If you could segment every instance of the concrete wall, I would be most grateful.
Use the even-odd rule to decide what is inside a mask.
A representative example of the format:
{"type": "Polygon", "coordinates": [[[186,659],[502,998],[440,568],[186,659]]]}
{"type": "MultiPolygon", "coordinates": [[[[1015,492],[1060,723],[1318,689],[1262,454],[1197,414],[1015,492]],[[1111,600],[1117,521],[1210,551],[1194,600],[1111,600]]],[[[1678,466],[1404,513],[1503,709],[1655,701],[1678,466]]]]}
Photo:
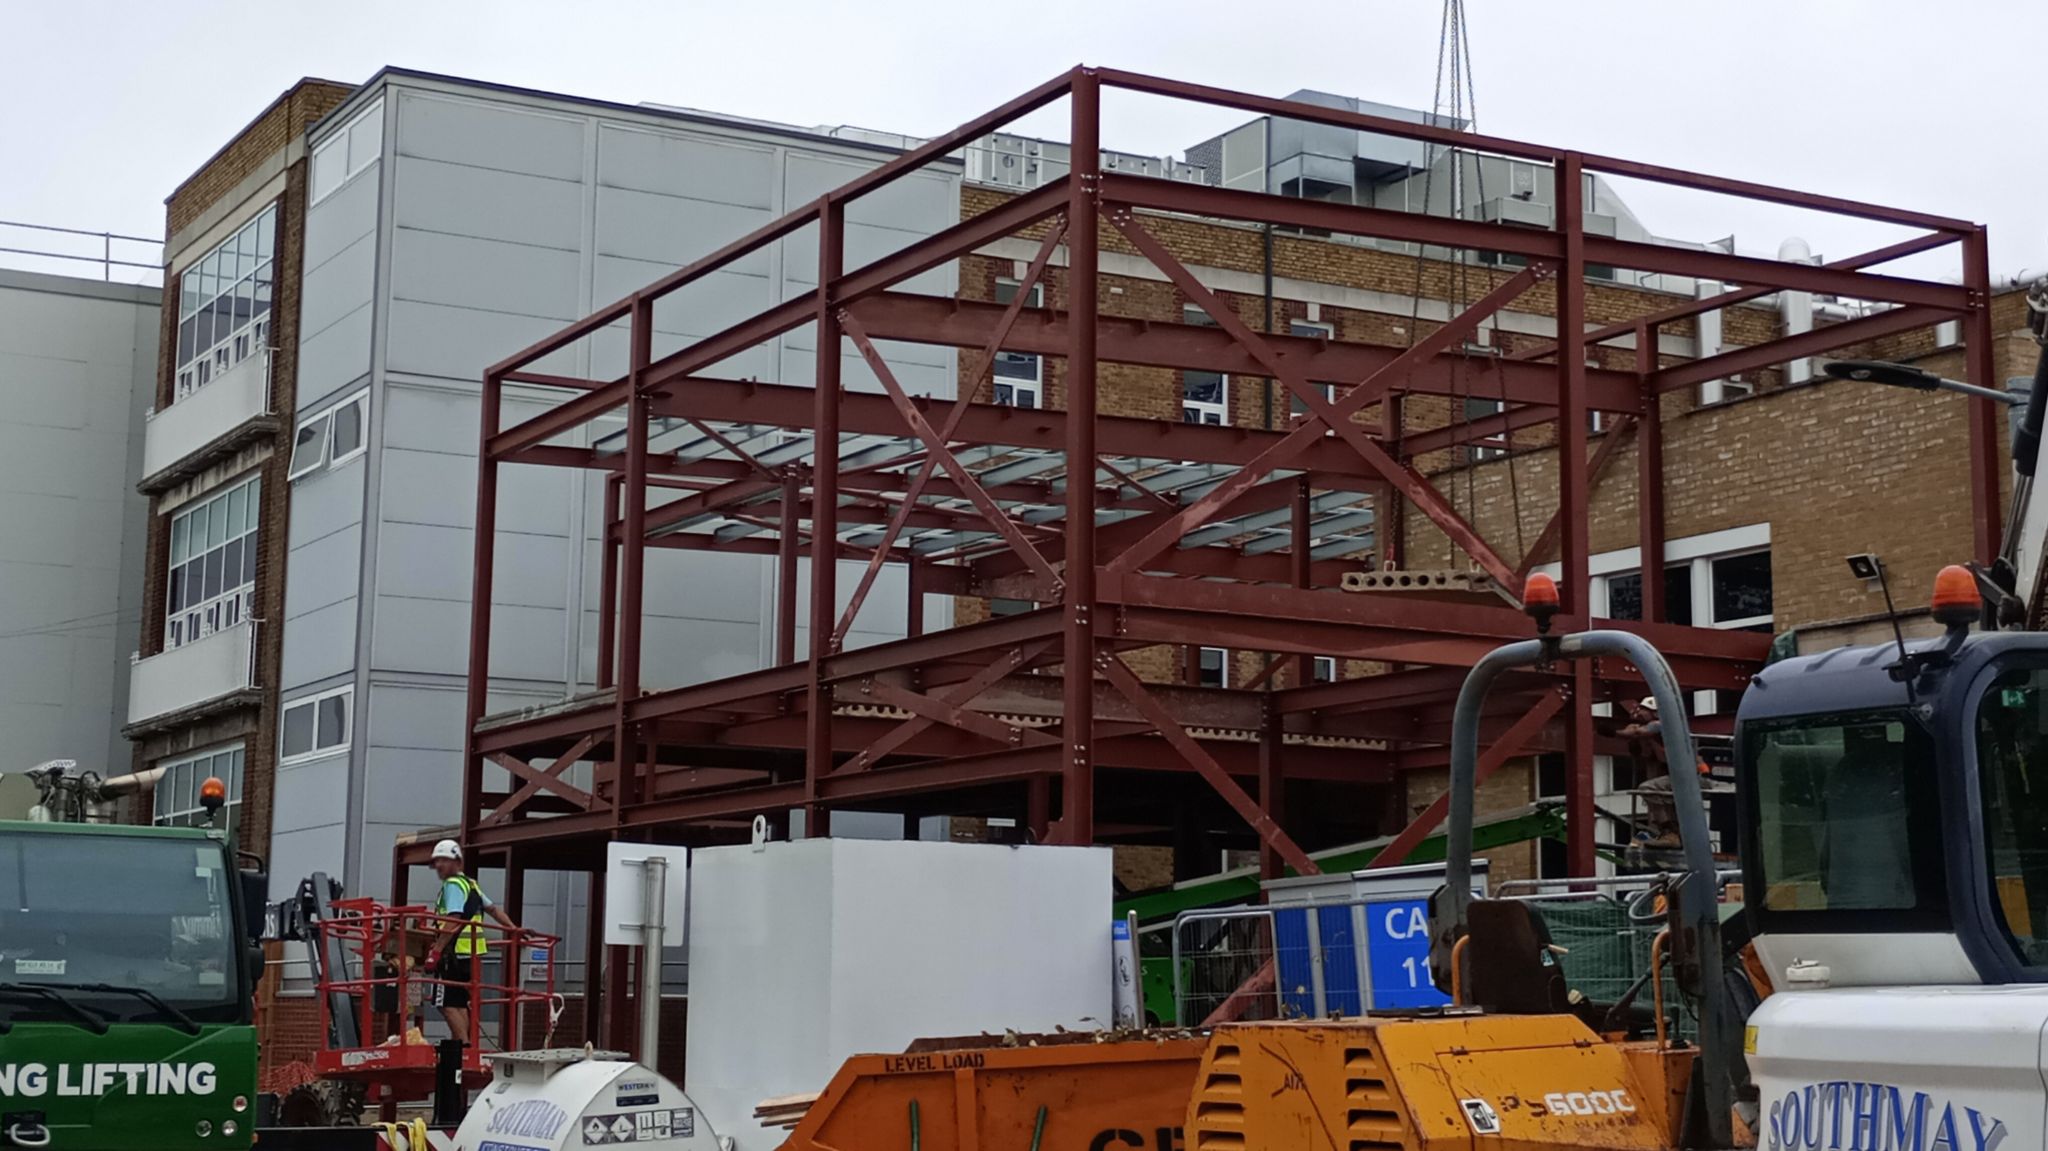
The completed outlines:
{"type": "MultiPolygon", "coordinates": [[[[472,571],[479,377],[487,366],[885,160],[884,152],[719,122],[396,75],[357,96],[312,135],[311,147],[381,99],[383,155],[309,209],[299,419],[369,389],[370,452],[359,460],[294,483],[281,703],[353,683],[356,703],[348,751],[280,770],[274,875],[297,876],[317,866],[343,872],[354,891],[386,891],[392,836],[457,819],[472,571]]],[[[501,472],[492,660],[494,708],[557,699],[595,681],[602,483],[592,476],[514,466],[501,472]]],[[[773,587],[765,559],[656,551],[649,558],[644,675],[650,686],[677,686],[755,669],[771,660],[773,587]]],[[[656,312],[657,357],[812,287],[817,260],[814,236],[795,235],[664,303],[656,312]]],[[[958,175],[937,168],[849,208],[849,267],[874,259],[958,219],[958,175]]],[[[798,383],[811,379],[817,352],[807,329],[719,365],[713,374],[798,383]]],[[[951,350],[887,348],[906,388],[950,398],[956,372],[951,350]]],[[[557,357],[551,369],[603,378],[625,371],[626,333],[611,329],[557,357]]],[[[903,633],[901,574],[880,584],[851,643],[871,643],[903,633]]],[[[567,890],[538,875],[528,880],[529,919],[544,924],[567,890]]],[[[561,400],[512,390],[504,409],[508,426],[561,400]]],[[[842,351],[846,387],[878,392],[879,383],[850,346],[842,351]]],[[[910,289],[951,295],[951,271],[921,276],[910,289]]],[[[849,595],[860,568],[849,564],[840,581],[849,595]]]]}
{"type": "Polygon", "coordinates": [[[131,757],[119,731],[126,714],[129,660],[142,603],[147,502],[134,490],[140,477],[143,417],[155,388],[160,290],[25,272],[0,271],[0,730],[7,734],[0,772],[22,769],[51,758],[72,758],[92,770],[126,772],[131,757]]]}

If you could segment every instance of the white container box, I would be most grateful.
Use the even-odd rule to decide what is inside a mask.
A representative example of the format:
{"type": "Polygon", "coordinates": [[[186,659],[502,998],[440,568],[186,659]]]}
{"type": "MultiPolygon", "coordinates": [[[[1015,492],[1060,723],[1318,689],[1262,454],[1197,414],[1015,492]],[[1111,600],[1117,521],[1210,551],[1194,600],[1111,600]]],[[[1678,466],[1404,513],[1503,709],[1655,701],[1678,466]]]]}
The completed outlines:
{"type": "Polygon", "coordinates": [[[684,1088],[719,1134],[734,1137],[738,1151],[767,1151],[782,1144],[787,1132],[758,1125],[751,1112],[763,1099],[822,1090],[843,1061],[854,1054],[899,1051],[918,1038],[1103,1027],[1111,1017],[1111,852],[1108,848],[1028,847],[898,841],[816,839],[701,850],[692,855],[689,950],[690,994],[684,1088]]]}

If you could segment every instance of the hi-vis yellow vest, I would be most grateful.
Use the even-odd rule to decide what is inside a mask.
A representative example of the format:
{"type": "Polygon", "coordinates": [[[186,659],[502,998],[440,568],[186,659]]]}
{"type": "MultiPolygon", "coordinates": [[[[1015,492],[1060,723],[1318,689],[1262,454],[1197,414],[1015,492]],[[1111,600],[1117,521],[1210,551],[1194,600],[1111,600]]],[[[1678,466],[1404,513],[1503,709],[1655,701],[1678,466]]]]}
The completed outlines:
{"type": "Polygon", "coordinates": [[[466,956],[484,955],[488,953],[488,945],[481,925],[484,920],[482,895],[479,886],[468,876],[459,873],[450,879],[462,888],[465,897],[463,907],[445,907],[445,883],[438,891],[435,910],[439,914],[461,917],[472,900],[476,905],[476,912],[468,916],[473,926],[462,929],[456,938],[455,949],[457,955],[466,956]]]}

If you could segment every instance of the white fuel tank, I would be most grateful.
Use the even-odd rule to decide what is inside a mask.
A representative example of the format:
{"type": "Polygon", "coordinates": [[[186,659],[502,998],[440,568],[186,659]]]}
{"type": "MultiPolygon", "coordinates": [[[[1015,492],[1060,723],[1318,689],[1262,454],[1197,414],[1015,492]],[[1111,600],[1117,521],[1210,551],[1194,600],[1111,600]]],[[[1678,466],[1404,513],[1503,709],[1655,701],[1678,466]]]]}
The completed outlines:
{"type": "Polygon", "coordinates": [[[643,1151],[720,1151],[721,1143],[680,1088],[645,1066],[612,1052],[596,1052],[587,1047],[491,1054],[495,1081],[479,1095],[455,1136],[456,1151],[554,1151],[620,1145],[643,1151]]]}
{"type": "Polygon", "coordinates": [[[2043,1086],[2042,1039],[2048,1032],[2048,985],[1986,987],[1836,988],[1772,994],[1753,1014],[1745,1041],[1750,1070],[1760,1092],[1760,1151],[2013,1151],[2042,1148],[2048,1088],[2043,1086]]]}

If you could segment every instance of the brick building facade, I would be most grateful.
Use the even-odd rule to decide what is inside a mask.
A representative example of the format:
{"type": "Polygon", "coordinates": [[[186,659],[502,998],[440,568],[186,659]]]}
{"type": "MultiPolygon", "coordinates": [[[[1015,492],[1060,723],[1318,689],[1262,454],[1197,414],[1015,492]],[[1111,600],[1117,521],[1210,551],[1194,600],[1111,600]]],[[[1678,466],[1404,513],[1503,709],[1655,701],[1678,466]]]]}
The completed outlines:
{"type": "Polygon", "coordinates": [[[141,488],[150,499],[144,606],[127,727],[137,769],[168,767],[145,818],[178,821],[194,806],[182,797],[209,773],[228,780],[241,839],[252,846],[267,843],[277,746],[275,687],[279,663],[287,501],[307,181],[306,129],[348,95],[348,86],[307,79],[286,90],[167,198],[161,350],[141,488]]]}

